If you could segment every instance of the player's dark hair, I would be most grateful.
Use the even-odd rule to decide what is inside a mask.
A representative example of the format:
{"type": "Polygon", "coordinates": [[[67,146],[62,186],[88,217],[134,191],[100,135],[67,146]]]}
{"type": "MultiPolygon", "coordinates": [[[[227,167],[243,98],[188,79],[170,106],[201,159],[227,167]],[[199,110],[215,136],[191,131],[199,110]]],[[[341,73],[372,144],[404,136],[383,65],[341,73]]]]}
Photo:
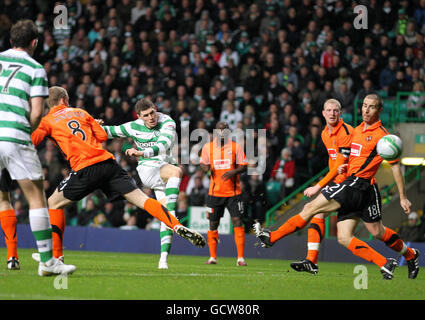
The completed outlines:
{"type": "Polygon", "coordinates": [[[10,32],[10,40],[12,47],[19,48],[29,48],[33,40],[38,38],[38,33],[37,28],[34,22],[28,19],[26,20],[21,20],[12,26],[10,32]]]}
{"type": "Polygon", "coordinates": [[[138,114],[142,111],[144,111],[150,108],[155,108],[155,107],[154,103],[151,100],[144,98],[142,99],[141,99],[136,102],[135,109],[136,113],[138,114]]]}
{"type": "Polygon", "coordinates": [[[377,101],[377,105],[378,109],[384,108],[383,107],[383,101],[381,97],[379,95],[375,94],[369,94],[364,98],[372,99],[377,101]]]}

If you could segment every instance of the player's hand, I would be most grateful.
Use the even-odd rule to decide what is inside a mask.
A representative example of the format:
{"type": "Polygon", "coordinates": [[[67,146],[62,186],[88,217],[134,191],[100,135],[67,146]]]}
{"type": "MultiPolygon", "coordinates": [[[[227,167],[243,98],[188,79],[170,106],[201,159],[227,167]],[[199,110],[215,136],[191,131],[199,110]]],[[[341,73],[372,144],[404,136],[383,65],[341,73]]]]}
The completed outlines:
{"type": "Polygon", "coordinates": [[[406,198],[402,199],[400,199],[400,204],[406,214],[409,214],[411,211],[411,202],[406,198]]]}
{"type": "Polygon", "coordinates": [[[315,186],[307,188],[306,190],[305,188],[304,194],[305,196],[310,198],[317,194],[321,189],[320,185],[316,184],[315,186]]]}
{"type": "Polygon", "coordinates": [[[95,120],[99,125],[103,125],[104,123],[105,122],[101,119],[95,119],[95,120]]]}
{"type": "Polygon", "coordinates": [[[343,164],[339,166],[338,169],[338,174],[342,174],[347,171],[348,164],[343,164]]]}
{"type": "Polygon", "coordinates": [[[229,172],[225,172],[222,176],[221,179],[225,181],[231,179],[234,175],[232,171],[227,171],[229,172]]]}
{"type": "Polygon", "coordinates": [[[130,148],[125,151],[125,154],[130,157],[134,156],[138,157],[139,156],[143,157],[143,152],[139,151],[138,150],[134,148],[130,148]]]}

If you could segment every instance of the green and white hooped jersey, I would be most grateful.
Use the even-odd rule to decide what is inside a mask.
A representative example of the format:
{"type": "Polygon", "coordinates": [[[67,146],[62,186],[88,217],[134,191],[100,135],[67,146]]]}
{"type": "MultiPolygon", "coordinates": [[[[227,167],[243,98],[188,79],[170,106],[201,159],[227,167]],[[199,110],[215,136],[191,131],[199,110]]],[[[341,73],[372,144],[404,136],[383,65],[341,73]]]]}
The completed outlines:
{"type": "Polygon", "coordinates": [[[137,149],[147,154],[147,157],[140,157],[139,160],[138,165],[149,165],[149,163],[153,161],[174,164],[178,163],[172,155],[172,151],[176,137],[176,122],[169,116],[157,111],[158,117],[158,123],[154,128],[150,129],[146,127],[143,120],[139,119],[116,126],[102,126],[108,135],[108,138],[127,137],[132,138],[137,147],[137,149]]]}
{"type": "Polygon", "coordinates": [[[10,49],[0,53],[0,141],[7,141],[25,145],[31,145],[31,130],[29,118],[30,112],[30,99],[36,97],[48,97],[48,84],[46,72],[41,64],[35,61],[27,52],[10,49]]]}

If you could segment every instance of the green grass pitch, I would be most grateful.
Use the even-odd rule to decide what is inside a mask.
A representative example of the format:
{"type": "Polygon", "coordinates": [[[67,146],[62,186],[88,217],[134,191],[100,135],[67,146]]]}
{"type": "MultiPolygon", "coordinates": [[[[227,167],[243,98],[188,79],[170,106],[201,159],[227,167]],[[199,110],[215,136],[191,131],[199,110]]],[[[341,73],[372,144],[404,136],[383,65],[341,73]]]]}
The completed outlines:
{"type": "MultiPolygon", "coordinates": [[[[76,272],[67,278],[67,283],[54,277],[39,277],[36,272],[38,264],[31,259],[32,249],[19,249],[21,270],[17,271],[6,270],[6,262],[0,270],[0,300],[54,299],[59,300],[77,299],[154,300],[272,300],[301,299],[305,300],[330,299],[368,299],[383,300],[402,299],[418,300],[425,298],[425,271],[420,272],[417,280],[408,280],[407,275],[407,267],[396,268],[395,277],[392,281],[383,281],[379,270],[375,265],[365,264],[368,272],[367,281],[367,289],[354,289],[355,277],[359,275],[353,272],[356,264],[319,262],[319,274],[314,276],[306,273],[298,273],[292,270],[289,265],[290,261],[271,259],[247,259],[248,267],[237,267],[235,258],[218,257],[218,265],[204,265],[208,257],[194,256],[169,256],[169,270],[157,270],[158,255],[144,254],[95,252],[79,251],[65,251],[66,262],[77,266],[76,272]],[[55,289],[55,279],[58,286],[67,284],[67,289],[55,289]]],[[[6,252],[3,247],[0,251],[0,257],[5,257],[6,252]]]]}

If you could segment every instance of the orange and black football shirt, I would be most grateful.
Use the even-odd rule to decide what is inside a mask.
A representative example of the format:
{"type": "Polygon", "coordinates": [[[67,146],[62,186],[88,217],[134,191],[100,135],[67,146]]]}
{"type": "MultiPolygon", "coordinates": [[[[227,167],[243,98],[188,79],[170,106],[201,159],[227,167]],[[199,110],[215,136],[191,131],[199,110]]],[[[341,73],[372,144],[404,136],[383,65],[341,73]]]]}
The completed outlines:
{"type": "MultiPolygon", "coordinates": [[[[329,183],[332,179],[335,174],[332,173],[333,169],[340,164],[344,163],[348,158],[350,154],[351,137],[351,133],[354,131],[353,127],[345,123],[341,118],[336,127],[330,132],[327,124],[323,131],[322,131],[321,137],[323,142],[327,150],[329,157],[328,163],[329,167],[329,174],[322,179],[319,183],[320,186],[323,187],[329,183]],[[342,159],[338,162],[337,159],[342,159]]],[[[346,173],[342,174],[337,174],[333,180],[336,183],[340,183],[346,179],[346,173]]]]}
{"type": "Polygon", "coordinates": [[[239,144],[229,139],[228,142],[222,145],[215,139],[213,141],[204,145],[201,152],[201,159],[200,163],[206,165],[210,165],[211,172],[209,192],[209,195],[217,197],[232,197],[241,194],[240,178],[238,174],[231,179],[225,180],[222,179],[223,174],[242,165],[247,165],[246,157],[242,148],[239,144]]]}
{"type": "Polygon", "coordinates": [[[41,121],[37,129],[33,132],[31,137],[34,145],[38,145],[46,137],[52,140],[60,149],[74,171],[78,171],[93,164],[110,159],[114,159],[113,155],[102,148],[102,142],[107,140],[107,134],[101,126],[95,121],[93,117],[84,110],[79,108],[74,108],[63,105],[52,107],[49,112],[41,121]]]}
{"type": "MultiPolygon", "coordinates": [[[[382,125],[381,121],[378,121],[366,129],[364,129],[365,123],[363,122],[353,130],[351,145],[351,151],[348,164],[348,170],[347,175],[350,176],[352,175],[357,177],[371,180],[373,179],[383,160],[377,153],[376,145],[381,138],[389,133],[382,125]]],[[[397,159],[392,161],[387,161],[390,163],[396,163],[401,159],[397,159]]]]}

